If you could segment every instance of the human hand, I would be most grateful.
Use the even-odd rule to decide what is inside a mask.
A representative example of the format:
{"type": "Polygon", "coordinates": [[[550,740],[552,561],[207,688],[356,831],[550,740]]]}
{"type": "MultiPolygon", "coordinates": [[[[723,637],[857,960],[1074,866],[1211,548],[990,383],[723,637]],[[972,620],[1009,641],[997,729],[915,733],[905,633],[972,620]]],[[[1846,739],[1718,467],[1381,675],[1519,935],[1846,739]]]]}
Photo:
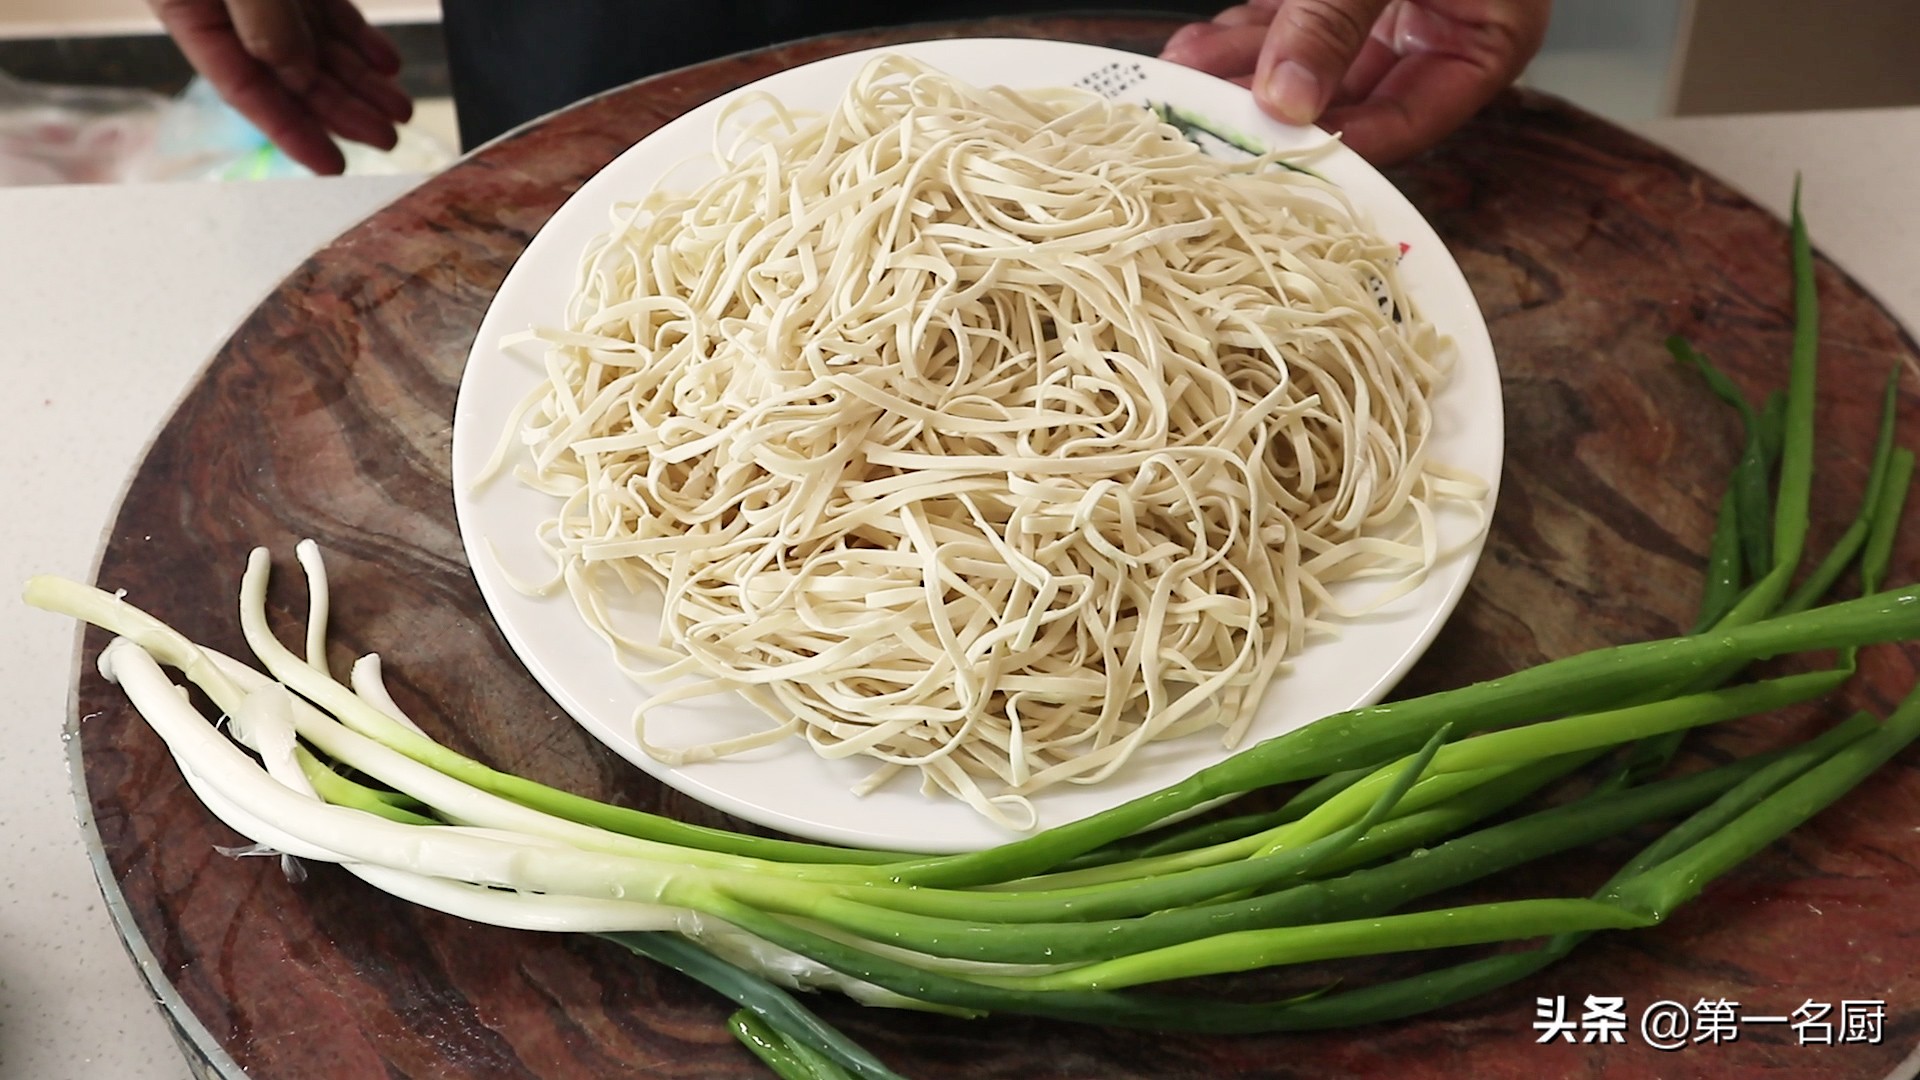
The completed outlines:
{"type": "Polygon", "coordinates": [[[385,36],[368,25],[350,0],[148,0],[151,7],[192,66],[239,112],[295,161],[323,175],[342,172],[345,160],[330,135],[390,150],[397,141],[396,125],[411,117],[412,102],[392,78],[400,68],[400,56],[385,36]]]}
{"type": "Polygon", "coordinates": [[[1222,11],[1212,22],[1185,25],[1168,40],[1161,57],[1250,86],[1263,111],[1286,123],[1315,123],[1341,134],[1345,144],[1378,165],[1397,162],[1428,148],[1466,121],[1519,74],[1540,46],[1548,21],[1551,0],[1252,0],[1222,11]]]}

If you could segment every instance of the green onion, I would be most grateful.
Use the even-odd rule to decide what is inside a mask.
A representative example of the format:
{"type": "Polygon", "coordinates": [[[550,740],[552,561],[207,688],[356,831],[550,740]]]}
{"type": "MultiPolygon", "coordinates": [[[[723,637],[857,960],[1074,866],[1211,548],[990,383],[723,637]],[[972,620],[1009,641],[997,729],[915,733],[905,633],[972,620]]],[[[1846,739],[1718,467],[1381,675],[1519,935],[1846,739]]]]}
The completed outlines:
{"type": "Polygon", "coordinates": [[[1770,468],[1762,419],[1732,380],[1677,335],[1667,339],[1667,347],[1676,360],[1695,369],[1704,379],[1714,394],[1734,407],[1741,416],[1747,439],[1730,487],[1740,549],[1751,572],[1757,576],[1772,568],[1771,540],[1765,524],[1772,519],[1769,486],[1770,468]]]}
{"type": "MultiPolygon", "coordinates": [[[[618,933],[603,935],[621,946],[681,971],[741,1006],[735,1017],[744,1015],[758,1022],[749,1031],[759,1043],[763,1034],[775,1034],[778,1056],[806,1063],[806,1058],[797,1052],[796,1045],[824,1057],[850,1075],[871,1080],[900,1080],[883,1063],[819,1018],[779,987],[714,957],[677,936],[665,934],[618,933]]],[[[759,1047],[749,1044],[758,1055],[759,1047]]]]}
{"type": "MultiPolygon", "coordinates": [[[[1827,555],[1783,605],[1787,611],[1806,610],[1827,593],[1866,543],[1869,532],[1876,520],[1883,522],[1889,537],[1898,520],[1898,506],[1886,507],[1888,476],[1893,455],[1898,387],[1900,368],[1896,366],[1890,371],[1883,393],[1880,425],[1859,512],[1827,555]]],[[[1904,491],[1906,482],[1893,482],[1893,489],[1904,491]]],[[[1863,592],[1872,593],[1876,589],[1869,585],[1863,592]]],[[[1884,567],[1885,551],[1879,553],[1884,567]]]]}
{"type": "Polygon", "coordinates": [[[1719,623],[1738,602],[1741,595],[1741,544],[1740,519],[1734,494],[1730,489],[1722,498],[1709,551],[1707,568],[1701,603],[1701,614],[1695,631],[1705,630],[1719,623]]]}
{"type": "Polygon", "coordinates": [[[768,1025],[751,1011],[743,1009],[735,1012],[728,1018],[728,1027],[737,1040],[772,1070],[782,1080],[815,1080],[817,1073],[794,1053],[790,1044],[768,1025]]]}

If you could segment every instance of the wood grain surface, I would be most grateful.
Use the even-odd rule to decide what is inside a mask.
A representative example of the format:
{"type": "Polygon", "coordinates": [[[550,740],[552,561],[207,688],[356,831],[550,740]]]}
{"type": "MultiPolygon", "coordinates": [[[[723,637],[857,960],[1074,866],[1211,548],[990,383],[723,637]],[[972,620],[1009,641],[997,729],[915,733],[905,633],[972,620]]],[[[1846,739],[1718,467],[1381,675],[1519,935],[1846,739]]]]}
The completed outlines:
{"type": "MultiPolygon", "coordinates": [[[[646,778],[584,735],[538,689],[493,628],[462,556],[449,494],[449,421],[464,360],[489,297],[534,231],[583,180],[637,138],[713,95],[796,63],[926,33],[823,38],[661,76],[559,113],[471,155],[315,254],[242,325],[157,438],[107,539],[99,579],[198,639],[239,654],[233,599],[247,549],[266,543],[282,558],[274,612],[290,631],[304,602],[289,558],[296,539],[314,536],[328,552],[334,588],[334,664],[381,651],[400,703],[456,749],[549,783],[699,822],[737,825],[646,778]]],[[[1735,419],[1661,349],[1668,333],[1685,332],[1755,393],[1783,384],[1790,329],[1785,227],[1716,181],[1640,140],[1550,99],[1512,95],[1395,179],[1450,245],[1483,305],[1502,366],[1509,458],[1488,554],[1455,617],[1401,692],[1449,687],[1592,647],[1681,632],[1696,603],[1706,540],[1739,437],[1735,419]]],[[[1561,966],[1472,1004],[1408,1023],[1308,1036],[1171,1038],[1001,1017],[969,1022],[875,1010],[824,997],[818,1009],[909,1077],[1510,1077],[1880,1077],[1920,1042],[1920,775],[1911,753],[1652,931],[1596,938],[1561,966]],[[1801,1046],[1783,1025],[1748,1025],[1735,1043],[1656,1052],[1631,1029],[1624,1045],[1535,1044],[1535,998],[1566,994],[1576,1015],[1587,994],[1624,996],[1629,1017],[1657,1000],[1732,999],[1750,1012],[1783,1015],[1807,1000],[1884,999],[1889,1012],[1880,1045],[1801,1046]]],[[[723,1029],[729,1007],[700,987],[592,939],[502,931],[412,908],[323,865],[291,884],[275,860],[219,855],[238,840],[195,802],[159,742],[92,668],[100,634],[89,635],[77,699],[86,789],[115,894],[199,1038],[194,1055],[261,1080],[320,1077],[764,1077],[723,1029]]],[[[1861,288],[1823,262],[1823,361],[1814,544],[1832,539],[1864,479],[1879,385],[1891,364],[1906,367],[1903,420],[1918,423],[1913,344],[1861,288]]],[[[1915,653],[1880,648],[1843,698],[1695,738],[1695,760],[1776,742],[1862,706],[1884,709],[1914,680],[1915,653]]],[[[948,27],[951,33],[1060,37],[1156,51],[1171,22],[1056,18],[948,27]]],[[[1508,895],[1582,894],[1632,847],[1625,842],[1545,864],[1508,895]]],[[[1916,577],[1915,528],[1895,560],[1899,580],[1916,577]]],[[[1360,981],[1381,968],[1351,966],[1316,971],[1360,981]]]]}

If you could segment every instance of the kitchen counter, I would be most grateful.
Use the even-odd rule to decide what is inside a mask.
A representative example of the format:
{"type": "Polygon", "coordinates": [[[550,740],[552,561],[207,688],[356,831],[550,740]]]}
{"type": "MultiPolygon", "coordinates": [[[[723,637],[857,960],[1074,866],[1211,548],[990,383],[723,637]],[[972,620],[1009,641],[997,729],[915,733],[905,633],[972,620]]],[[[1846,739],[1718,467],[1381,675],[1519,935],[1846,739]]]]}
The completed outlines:
{"type": "MultiPolygon", "coordinates": [[[[0,580],[10,592],[32,572],[86,577],[127,476],[175,399],[235,323],[306,254],[409,186],[404,177],[131,187],[0,189],[0,364],[11,414],[0,428],[1,489],[11,510],[0,533],[0,580]]],[[[67,622],[8,602],[0,605],[0,681],[15,704],[1,720],[0,769],[9,780],[0,796],[0,981],[0,1080],[114,1077],[130,1080],[180,1080],[187,1067],[114,933],[77,828],[63,742],[76,632],[67,622]]],[[[1804,205],[1817,243],[1910,327],[1920,325],[1920,218],[1911,210],[1904,180],[1920,166],[1920,109],[1658,121],[1643,132],[1783,213],[1796,168],[1805,179],[1804,205]]]]}

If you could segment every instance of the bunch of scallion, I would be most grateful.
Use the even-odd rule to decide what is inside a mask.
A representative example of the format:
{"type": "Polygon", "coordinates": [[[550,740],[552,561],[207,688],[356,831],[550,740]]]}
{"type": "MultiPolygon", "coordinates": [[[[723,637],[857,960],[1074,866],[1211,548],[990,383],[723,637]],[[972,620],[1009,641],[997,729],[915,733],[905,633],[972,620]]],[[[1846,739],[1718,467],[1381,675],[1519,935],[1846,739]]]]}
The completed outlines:
{"type": "Polygon", "coordinates": [[[1894,386],[1889,382],[1880,437],[1858,519],[1826,556],[1801,577],[1812,475],[1817,313],[1807,232],[1796,208],[1791,236],[1797,325],[1786,391],[1758,407],[1681,341],[1671,348],[1742,412],[1748,442],[1720,511],[1699,625],[1690,636],[1597,650],[1468,687],[1351,711],[1257,745],[1170,787],[1096,816],[979,853],[934,857],[844,849],[702,828],[568,794],[499,772],[430,741],[392,702],[370,657],[340,683],[324,664],[325,573],[310,542],[299,549],[313,599],[304,657],[273,638],[264,612],[269,560],[256,550],[242,582],[242,628],[265,673],[205,649],[111,594],[60,579],[34,578],[26,599],[118,634],[99,662],[163,739],[207,808],[254,841],[292,857],[335,861],[379,889],[477,921],[540,930],[600,933],[701,980],[740,1003],[734,1032],[784,1077],[893,1077],[891,1070],[806,1010],[784,987],[834,988],[868,1003],[972,1014],[1015,1012],[1097,1024],[1203,1032],[1298,1030],[1384,1021],[1441,1007],[1517,980],[1562,957],[1591,932],[1653,927],[1719,876],[1835,800],[1920,734],[1920,693],[1880,720],[1861,714],[1797,745],[1685,775],[1661,776],[1684,731],[1825,696],[1851,676],[1858,646],[1920,638],[1920,587],[1880,591],[1915,459],[1892,445],[1894,386]],[[1331,959],[1521,940],[1541,943],[1405,978],[1270,1002],[1155,992],[1155,983],[1331,959]],[[1658,820],[1673,824],[1592,895],[1417,908],[1421,898],[1658,820]],[[1168,820],[1226,795],[1304,783],[1278,810],[1174,825],[1168,820]],[[1733,684],[1749,661],[1809,650],[1838,650],[1833,667],[1733,684]],[[225,735],[190,705],[165,668],[196,684],[229,720],[225,735]],[[1576,771],[1588,780],[1570,802],[1531,798],[1576,771]],[[1848,569],[1858,572],[1861,599],[1818,606],[1848,569]]]}

